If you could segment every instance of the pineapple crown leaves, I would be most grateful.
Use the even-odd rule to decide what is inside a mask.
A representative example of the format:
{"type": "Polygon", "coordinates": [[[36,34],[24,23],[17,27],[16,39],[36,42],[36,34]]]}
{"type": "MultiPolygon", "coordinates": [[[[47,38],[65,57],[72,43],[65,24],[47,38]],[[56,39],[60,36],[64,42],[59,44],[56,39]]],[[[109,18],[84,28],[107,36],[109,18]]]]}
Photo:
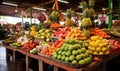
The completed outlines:
{"type": "Polygon", "coordinates": [[[53,10],[50,16],[51,21],[55,22],[59,21],[59,12],[55,10],[53,10]]]}
{"type": "Polygon", "coordinates": [[[74,11],[73,12],[71,8],[69,9],[67,9],[66,13],[68,14],[66,16],[69,18],[71,18],[72,15],[74,11]]]}
{"type": "Polygon", "coordinates": [[[86,1],[82,1],[81,3],[80,1],[80,6],[81,6],[83,10],[87,8],[87,4],[86,1]]]}
{"type": "Polygon", "coordinates": [[[94,7],[95,0],[89,0],[88,3],[89,3],[89,7],[94,7]]]}
{"type": "Polygon", "coordinates": [[[88,8],[87,8],[83,10],[83,16],[84,18],[88,18],[90,16],[88,8]]]}

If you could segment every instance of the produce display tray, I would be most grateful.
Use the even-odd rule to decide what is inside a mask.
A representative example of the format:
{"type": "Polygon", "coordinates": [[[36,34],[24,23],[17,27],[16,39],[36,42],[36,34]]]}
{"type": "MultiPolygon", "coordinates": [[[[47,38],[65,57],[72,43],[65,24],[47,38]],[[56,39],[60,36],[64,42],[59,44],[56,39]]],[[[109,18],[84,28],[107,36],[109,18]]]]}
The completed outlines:
{"type": "MultiPolygon", "coordinates": [[[[19,47],[12,46],[12,44],[9,44],[9,47],[10,45],[13,49],[14,48],[18,49],[19,47]]],[[[20,45],[20,47],[21,47],[21,46],[20,45]]]]}
{"type": "Polygon", "coordinates": [[[58,59],[51,58],[52,60],[62,65],[63,65],[74,68],[79,69],[84,67],[88,65],[82,65],[69,63],[61,60],[56,60],[58,59]]]}

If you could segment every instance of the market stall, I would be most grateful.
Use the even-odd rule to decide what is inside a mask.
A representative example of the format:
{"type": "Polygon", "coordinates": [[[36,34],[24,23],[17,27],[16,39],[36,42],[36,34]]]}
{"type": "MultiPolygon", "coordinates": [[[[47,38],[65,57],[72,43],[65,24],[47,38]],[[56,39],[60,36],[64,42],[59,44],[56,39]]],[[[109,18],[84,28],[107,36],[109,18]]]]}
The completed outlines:
{"type": "MultiPolygon", "coordinates": [[[[32,11],[31,14],[31,23],[29,26],[22,28],[22,24],[18,24],[18,28],[21,28],[13,33],[12,33],[10,37],[5,39],[0,45],[0,46],[4,46],[6,49],[6,56],[7,60],[10,60],[10,56],[12,56],[15,64],[18,59],[20,59],[19,55],[24,57],[25,63],[25,67],[26,71],[35,70],[30,67],[30,65],[33,67],[30,61],[33,59],[37,61],[36,68],[40,71],[48,71],[45,69],[49,69],[46,65],[54,67],[54,71],[58,71],[61,69],[69,71],[107,71],[107,63],[111,60],[117,58],[120,54],[120,40],[119,42],[120,36],[120,29],[119,31],[120,21],[116,20],[112,26],[111,12],[109,12],[109,23],[108,28],[99,28],[94,22],[95,17],[94,4],[95,0],[89,0],[88,2],[84,1],[80,2],[80,6],[82,6],[82,14],[81,23],[77,22],[76,24],[72,17],[74,13],[74,12],[71,8],[66,10],[66,17],[61,13],[59,11],[58,2],[59,1],[55,0],[54,5],[53,5],[51,14],[47,18],[45,13],[41,13],[38,17],[38,18],[40,22],[39,24],[32,24],[32,11]],[[61,26],[60,21],[64,21],[64,25],[62,24],[61,26]]],[[[110,5],[112,4],[111,0],[110,1],[110,5]]],[[[31,12],[32,8],[30,8],[31,12]]],[[[79,19],[78,17],[77,20],[79,19]]]]}

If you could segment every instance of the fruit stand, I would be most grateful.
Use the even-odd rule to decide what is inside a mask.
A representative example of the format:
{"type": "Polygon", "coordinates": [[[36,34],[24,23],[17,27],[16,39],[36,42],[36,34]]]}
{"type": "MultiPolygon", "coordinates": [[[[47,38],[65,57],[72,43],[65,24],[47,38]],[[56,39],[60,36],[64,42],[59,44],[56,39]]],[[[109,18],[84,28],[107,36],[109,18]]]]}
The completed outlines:
{"type": "MultiPolygon", "coordinates": [[[[103,59],[98,62],[95,62],[95,61],[89,64],[84,67],[78,68],[77,69],[75,68],[70,67],[62,64],[62,63],[57,62],[53,60],[52,59],[37,55],[31,54],[22,50],[13,48],[9,46],[3,45],[5,44],[0,44],[2,46],[6,47],[6,49],[7,51],[12,50],[13,54],[13,58],[15,63],[16,61],[16,55],[14,55],[18,52],[19,52],[24,55],[25,55],[26,65],[26,71],[28,71],[29,67],[29,59],[30,57],[35,59],[38,60],[39,67],[39,71],[44,71],[43,66],[43,62],[48,63],[46,64],[54,65],[54,71],[58,71],[58,67],[64,69],[68,71],[102,71],[100,70],[104,71],[107,71],[106,68],[107,70],[106,65],[107,67],[107,62],[115,58],[120,55],[120,50],[116,52],[115,52],[107,57],[107,59],[103,59]]],[[[8,54],[10,53],[6,52],[7,56],[9,56],[8,54]]],[[[9,57],[6,58],[8,59],[9,57]]]]}
{"type": "MultiPolygon", "coordinates": [[[[72,9],[67,9],[66,13],[66,17],[67,17],[65,22],[64,25],[60,25],[60,18],[62,18],[63,19],[59,12],[57,0],[56,0],[53,6],[53,10],[51,13],[47,22],[47,24],[43,22],[47,19],[46,18],[44,14],[40,14],[39,18],[38,18],[40,22],[38,25],[34,25],[36,24],[30,26],[29,29],[23,29],[19,32],[13,36],[10,37],[4,40],[0,46],[4,46],[6,49],[6,56],[8,61],[10,57],[8,56],[12,55],[14,63],[16,63],[17,60],[20,59],[19,55],[24,56],[25,64],[26,68],[25,66],[26,71],[35,70],[30,68],[31,59],[35,59],[33,60],[37,61],[38,67],[37,67],[39,71],[46,71],[47,67],[44,64],[52,65],[54,67],[54,71],[59,71],[59,69],[63,69],[69,71],[107,71],[107,63],[111,60],[118,57],[120,54],[120,41],[118,40],[120,37],[120,30],[115,28],[118,27],[119,23],[118,21],[111,27],[113,28],[105,28],[101,29],[98,27],[93,23],[95,16],[95,12],[93,8],[94,4],[94,2],[93,0],[89,0],[89,2],[82,1],[80,4],[82,6],[83,14],[82,18],[81,23],[80,25],[76,27],[75,24],[71,18],[73,13],[72,9]],[[88,4],[86,3],[89,3],[89,7],[87,6],[88,4]]],[[[35,65],[31,66],[34,67],[34,66],[35,65]]]]}

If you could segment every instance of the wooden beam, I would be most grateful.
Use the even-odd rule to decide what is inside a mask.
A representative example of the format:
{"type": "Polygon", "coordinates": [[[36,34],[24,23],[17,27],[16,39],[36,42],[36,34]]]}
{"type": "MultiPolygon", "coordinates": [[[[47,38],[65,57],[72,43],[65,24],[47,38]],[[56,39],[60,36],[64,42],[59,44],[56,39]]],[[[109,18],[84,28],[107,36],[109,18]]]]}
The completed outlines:
{"type": "Polygon", "coordinates": [[[40,5],[44,5],[49,4],[55,2],[55,0],[51,0],[43,3],[38,4],[40,5]]]}

